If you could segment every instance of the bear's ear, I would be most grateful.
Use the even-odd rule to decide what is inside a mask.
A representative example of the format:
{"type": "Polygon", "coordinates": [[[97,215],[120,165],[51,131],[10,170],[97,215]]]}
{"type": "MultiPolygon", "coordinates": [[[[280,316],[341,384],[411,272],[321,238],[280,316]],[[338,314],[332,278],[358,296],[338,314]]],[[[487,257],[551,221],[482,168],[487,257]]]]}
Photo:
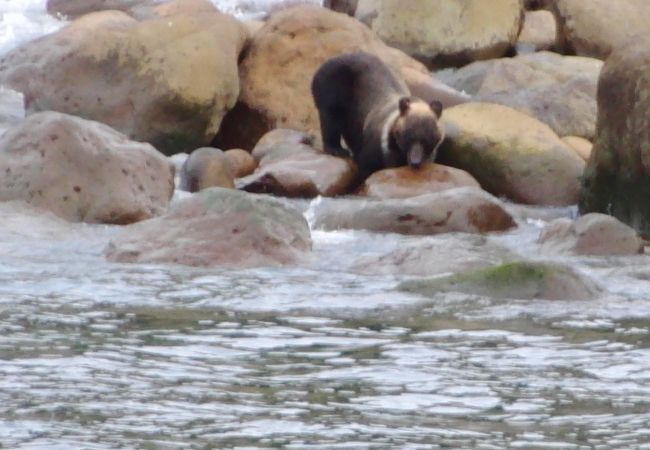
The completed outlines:
{"type": "Polygon", "coordinates": [[[399,99],[399,107],[400,115],[405,116],[403,115],[407,114],[410,108],[411,100],[409,97],[403,97],[399,99]]]}
{"type": "Polygon", "coordinates": [[[430,103],[430,107],[437,117],[440,118],[442,113],[443,107],[442,103],[440,101],[434,100],[430,103]]]}

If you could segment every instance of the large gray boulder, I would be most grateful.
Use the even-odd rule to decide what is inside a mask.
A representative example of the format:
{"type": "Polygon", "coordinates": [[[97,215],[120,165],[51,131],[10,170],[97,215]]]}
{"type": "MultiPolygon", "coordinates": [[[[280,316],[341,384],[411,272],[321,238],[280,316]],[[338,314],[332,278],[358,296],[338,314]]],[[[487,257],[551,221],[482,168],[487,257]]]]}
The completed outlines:
{"type": "Polygon", "coordinates": [[[124,224],[135,222],[163,213],[166,209],[174,189],[173,177],[174,171],[170,162],[151,145],[132,141],[122,134],[103,124],[55,112],[42,112],[30,116],[19,125],[8,130],[0,139],[0,201],[23,200],[35,206],[45,208],[70,221],[77,222],[124,224]]]}
{"type": "Polygon", "coordinates": [[[596,136],[591,156],[586,167],[580,203],[581,212],[599,212],[612,215],[634,228],[646,237],[650,235],[650,164],[650,75],[650,36],[646,35],[643,39],[614,51],[606,62],[600,77],[598,89],[598,104],[599,112],[596,136]]]}
{"type": "Polygon", "coordinates": [[[499,200],[478,188],[466,187],[446,190],[441,192],[422,195],[405,199],[369,200],[356,199],[329,201],[323,201],[312,210],[314,228],[327,230],[348,229],[361,229],[378,232],[390,232],[411,235],[422,235],[454,232],[481,233],[495,231],[504,231],[517,225],[499,200]]]}
{"type": "Polygon", "coordinates": [[[209,188],[178,202],[163,216],[127,227],[111,241],[105,252],[110,261],[138,263],[171,263],[194,266],[220,266],[238,268],[296,264],[305,260],[311,248],[311,239],[308,225],[301,213],[276,199],[223,188],[209,188]]]}
{"type": "Polygon", "coordinates": [[[191,150],[208,144],[218,131],[223,116],[235,103],[239,94],[238,57],[248,37],[243,25],[232,17],[216,11],[177,15],[139,22],[122,12],[104,11],[83,16],[61,30],[21,46],[0,59],[0,83],[24,93],[28,113],[53,110],[103,122],[136,140],[150,142],[159,150],[168,154],[191,150]]]}

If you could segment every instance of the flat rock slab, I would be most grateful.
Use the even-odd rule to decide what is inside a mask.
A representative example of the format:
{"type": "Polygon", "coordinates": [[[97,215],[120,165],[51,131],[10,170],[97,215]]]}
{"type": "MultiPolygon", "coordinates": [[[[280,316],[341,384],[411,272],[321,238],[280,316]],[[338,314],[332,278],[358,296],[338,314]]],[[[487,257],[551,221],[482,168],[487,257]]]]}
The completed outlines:
{"type": "Polygon", "coordinates": [[[516,226],[514,221],[501,202],[489,194],[477,188],[456,188],[437,193],[423,195],[406,199],[374,200],[340,199],[320,202],[313,211],[313,227],[327,230],[346,229],[362,229],[378,232],[391,232],[412,235],[421,235],[454,232],[480,233],[494,231],[503,231],[516,226]]]}

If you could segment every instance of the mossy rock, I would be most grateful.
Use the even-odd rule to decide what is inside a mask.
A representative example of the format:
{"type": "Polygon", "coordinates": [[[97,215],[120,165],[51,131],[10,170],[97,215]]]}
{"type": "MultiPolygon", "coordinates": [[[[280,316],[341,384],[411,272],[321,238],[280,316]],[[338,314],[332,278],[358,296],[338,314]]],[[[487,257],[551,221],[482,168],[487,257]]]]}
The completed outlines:
{"type": "Polygon", "coordinates": [[[405,281],[398,286],[399,290],[431,297],[439,293],[450,292],[459,292],[484,296],[499,299],[539,299],[560,300],[564,299],[585,300],[593,299],[599,296],[601,290],[595,283],[565,266],[546,263],[519,261],[491,267],[484,269],[462,273],[440,278],[405,281]]]}

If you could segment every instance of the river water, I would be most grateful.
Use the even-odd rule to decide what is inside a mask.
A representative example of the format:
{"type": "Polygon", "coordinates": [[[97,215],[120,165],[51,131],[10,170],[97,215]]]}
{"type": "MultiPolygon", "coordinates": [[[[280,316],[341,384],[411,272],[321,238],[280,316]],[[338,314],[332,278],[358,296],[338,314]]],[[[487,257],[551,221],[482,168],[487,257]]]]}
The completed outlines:
{"type": "MultiPolygon", "coordinates": [[[[455,293],[426,299],[395,291],[396,283],[405,276],[357,274],[357,261],[430,239],[347,231],[329,232],[314,230],[314,257],[305,267],[235,271],[159,265],[125,265],[105,262],[101,251],[118,228],[64,223],[56,219],[15,212],[11,205],[0,205],[0,394],[0,448],[17,449],[437,449],[650,449],[650,256],[596,258],[578,257],[555,258],[597,281],[607,292],[598,301],[506,301],[455,293]]],[[[0,48],[6,48],[61,25],[43,14],[43,1],[1,0],[0,48]]],[[[574,215],[574,209],[514,208],[520,226],[516,231],[487,238],[526,259],[542,259],[534,242],[542,225],[551,218],[574,215]]],[[[297,202],[296,207],[310,209],[314,206],[297,202]]]]}

